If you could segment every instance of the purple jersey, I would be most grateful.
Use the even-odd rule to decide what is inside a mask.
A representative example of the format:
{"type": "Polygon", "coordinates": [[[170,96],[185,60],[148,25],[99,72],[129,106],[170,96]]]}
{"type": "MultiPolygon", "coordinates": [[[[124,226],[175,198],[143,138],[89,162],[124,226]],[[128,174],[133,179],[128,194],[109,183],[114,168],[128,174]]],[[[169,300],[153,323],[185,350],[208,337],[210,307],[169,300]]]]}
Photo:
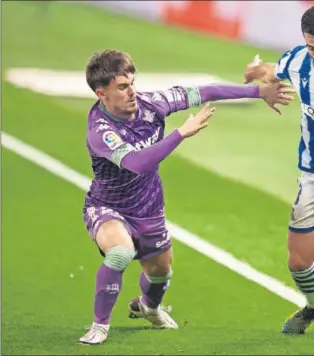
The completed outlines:
{"type": "Polygon", "coordinates": [[[136,151],[155,144],[164,137],[165,117],[173,112],[201,104],[198,88],[173,87],[165,92],[137,93],[138,110],[134,119],[130,120],[115,120],[105,111],[101,109],[99,101],[94,104],[89,114],[88,121],[87,148],[91,157],[94,178],[85,200],[85,209],[90,206],[97,207],[105,207],[127,216],[139,218],[158,216],[163,214],[164,201],[162,185],[157,165],[150,171],[144,174],[137,174],[120,166],[122,160],[129,152],[136,151]]]}
{"type": "Polygon", "coordinates": [[[89,191],[86,195],[84,213],[88,207],[104,207],[126,216],[137,218],[148,218],[163,215],[164,200],[162,186],[158,171],[159,162],[174,150],[183,138],[177,130],[163,140],[165,124],[165,117],[174,112],[192,107],[211,100],[233,99],[240,98],[259,98],[259,86],[254,86],[213,84],[207,86],[186,88],[178,86],[165,91],[145,93],[137,93],[138,110],[134,119],[126,120],[118,120],[114,118],[103,108],[101,109],[99,100],[94,104],[89,114],[88,121],[87,146],[92,160],[92,166],[94,174],[94,178],[89,191]],[[148,150],[138,152],[144,148],[148,150]],[[142,165],[141,169],[137,168],[142,165]]]}

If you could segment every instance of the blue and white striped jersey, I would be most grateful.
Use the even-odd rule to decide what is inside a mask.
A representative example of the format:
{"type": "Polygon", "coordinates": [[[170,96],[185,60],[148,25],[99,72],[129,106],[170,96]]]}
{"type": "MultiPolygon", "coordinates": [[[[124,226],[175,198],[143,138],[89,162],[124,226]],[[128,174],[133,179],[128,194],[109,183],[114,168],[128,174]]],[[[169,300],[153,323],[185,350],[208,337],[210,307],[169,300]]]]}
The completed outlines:
{"type": "Polygon", "coordinates": [[[275,68],[275,76],[280,79],[288,79],[292,84],[301,102],[301,137],[299,147],[299,162],[298,166],[301,170],[314,173],[314,64],[306,46],[299,46],[285,53],[278,62],[275,68]]]}

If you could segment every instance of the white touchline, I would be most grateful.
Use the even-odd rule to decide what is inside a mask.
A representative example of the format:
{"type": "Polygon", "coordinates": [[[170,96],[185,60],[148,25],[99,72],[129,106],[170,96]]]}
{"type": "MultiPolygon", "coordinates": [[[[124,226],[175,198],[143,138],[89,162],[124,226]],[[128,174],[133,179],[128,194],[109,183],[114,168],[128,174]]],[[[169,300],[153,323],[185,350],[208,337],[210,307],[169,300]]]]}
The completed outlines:
{"type": "MultiPolygon", "coordinates": [[[[167,220],[168,227],[171,234],[175,239],[206,256],[235,272],[252,281],[262,286],[280,297],[289,301],[302,308],[306,303],[305,297],[300,293],[276,279],[257,270],[248,264],[237,259],[233,255],[210,243],[198,236],[167,220]]],[[[91,179],[73,170],[59,161],[37,149],[3,132],[2,131],[1,136],[2,146],[12,151],[26,159],[34,163],[69,182],[86,191],[88,190],[91,183],[91,179]]]]}

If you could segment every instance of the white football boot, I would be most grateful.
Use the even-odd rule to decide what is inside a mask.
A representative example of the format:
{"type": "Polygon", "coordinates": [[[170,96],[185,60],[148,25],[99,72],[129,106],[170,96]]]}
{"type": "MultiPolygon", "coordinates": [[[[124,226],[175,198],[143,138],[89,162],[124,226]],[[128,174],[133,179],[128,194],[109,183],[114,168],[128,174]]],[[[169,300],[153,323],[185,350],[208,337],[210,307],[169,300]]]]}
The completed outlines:
{"type": "Polygon", "coordinates": [[[79,339],[79,343],[84,344],[97,345],[101,344],[105,342],[108,336],[109,328],[110,330],[110,325],[104,325],[93,322],[89,330],[84,336],[79,339]]]}
{"type": "Polygon", "coordinates": [[[154,327],[160,329],[177,329],[178,327],[177,323],[171,318],[169,314],[172,310],[171,306],[167,307],[163,306],[159,306],[159,307],[155,309],[147,307],[141,300],[141,297],[133,300],[129,303],[129,318],[143,318],[151,322],[154,327]]]}

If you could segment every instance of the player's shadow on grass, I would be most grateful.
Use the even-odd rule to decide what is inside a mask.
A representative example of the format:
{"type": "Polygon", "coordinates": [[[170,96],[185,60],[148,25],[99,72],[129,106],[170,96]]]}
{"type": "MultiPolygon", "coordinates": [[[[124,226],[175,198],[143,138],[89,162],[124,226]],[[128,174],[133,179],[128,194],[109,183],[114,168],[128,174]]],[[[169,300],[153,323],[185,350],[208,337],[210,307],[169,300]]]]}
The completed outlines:
{"type": "Polygon", "coordinates": [[[142,326],[144,325],[141,325],[137,326],[117,326],[113,327],[112,325],[111,330],[113,332],[118,331],[127,332],[131,333],[144,330],[151,330],[153,329],[152,326],[148,325],[142,326]]]}
{"type": "Polygon", "coordinates": [[[153,331],[160,331],[160,329],[155,328],[152,326],[148,325],[142,326],[144,325],[140,325],[136,326],[121,326],[111,327],[111,331],[112,333],[119,332],[128,333],[130,334],[135,333],[141,331],[149,330],[150,332],[153,331]]]}

